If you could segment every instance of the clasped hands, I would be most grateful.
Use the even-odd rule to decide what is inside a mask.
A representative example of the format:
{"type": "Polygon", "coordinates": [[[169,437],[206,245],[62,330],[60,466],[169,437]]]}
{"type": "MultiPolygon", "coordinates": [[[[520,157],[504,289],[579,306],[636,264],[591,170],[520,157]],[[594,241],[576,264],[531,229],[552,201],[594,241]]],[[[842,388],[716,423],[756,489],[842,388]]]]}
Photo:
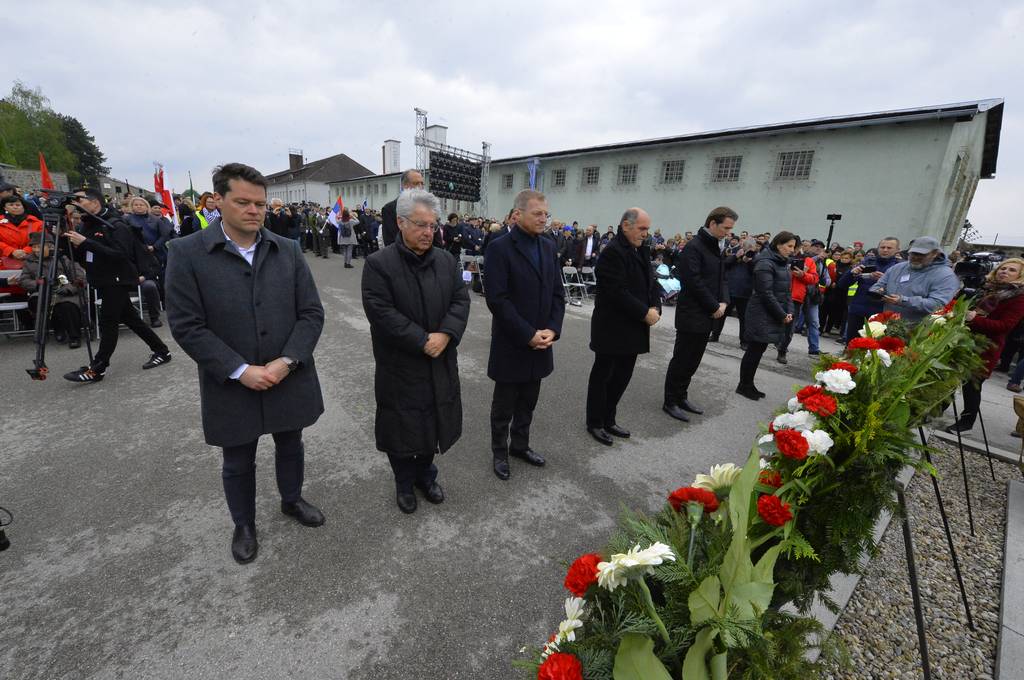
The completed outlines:
{"type": "Polygon", "coordinates": [[[556,338],[556,334],[553,330],[547,329],[536,330],[534,335],[529,342],[529,347],[535,350],[543,350],[549,348],[554,342],[556,338]]]}
{"type": "Polygon", "coordinates": [[[423,352],[431,358],[436,358],[441,355],[446,348],[450,341],[450,336],[445,333],[439,332],[433,332],[428,334],[428,338],[423,348],[423,352]]]}
{"type": "Polygon", "coordinates": [[[279,384],[290,372],[288,365],[282,358],[278,358],[263,366],[252,365],[248,366],[239,378],[239,382],[249,389],[257,391],[265,391],[279,384]]]}
{"type": "Polygon", "coordinates": [[[727,308],[727,304],[723,302],[724,303],[720,303],[717,309],[711,316],[711,318],[716,319],[720,319],[725,313],[727,308]]]}

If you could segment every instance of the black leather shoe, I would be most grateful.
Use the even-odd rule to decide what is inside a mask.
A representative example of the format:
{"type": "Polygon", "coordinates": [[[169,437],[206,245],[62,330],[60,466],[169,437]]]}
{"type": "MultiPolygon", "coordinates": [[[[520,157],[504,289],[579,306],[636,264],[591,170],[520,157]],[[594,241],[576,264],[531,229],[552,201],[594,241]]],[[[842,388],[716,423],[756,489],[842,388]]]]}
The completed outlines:
{"type": "Polygon", "coordinates": [[[662,410],[672,417],[683,422],[689,422],[689,418],[681,408],[673,404],[663,404],[662,410]]]}
{"type": "Polygon", "coordinates": [[[698,415],[702,415],[704,412],[703,410],[689,402],[687,399],[683,399],[680,403],[680,407],[685,411],[698,415]]]}
{"type": "Polygon", "coordinates": [[[621,427],[616,424],[611,425],[606,425],[604,429],[607,433],[616,437],[623,438],[630,438],[630,432],[621,427]]]}
{"type": "Polygon", "coordinates": [[[961,433],[971,431],[973,428],[973,422],[967,422],[962,419],[954,423],[945,428],[945,432],[951,434],[955,434],[959,431],[961,433]]]}
{"type": "Polygon", "coordinates": [[[325,521],[325,517],[320,510],[301,498],[293,503],[287,503],[282,501],[281,506],[282,513],[288,516],[292,517],[305,526],[312,527],[317,527],[323,525],[325,521]]]}
{"type": "Polygon", "coordinates": [[[67,340],[67,335],[60,333],[54,333],[54,341],[60,344],[64,344],[67,340]]]}
{"type": "Polygon", "coordinates": [[[162,321],[158,318],[156,318],[151,320],[150,325],[151,328],[159,328],[163,326],[163,325],[162,321]]]}
{"type": "Polygon", "coordinates": [[[246,564],[251,562],[256,558],[258,551],[258,543],[256,535],[256,528],[252,525],[236,526],[233,535],[231,546],[231,553],[236,562],[240,564],[246,564]]]}
{"type": "Polygon", "coordinates": [[[435,481],[425,488],[421,486],[419,487],[428,501],[433,504],[439,504],[444,502],[445,496],[442,487],[435,481]]]}
{"type": "Polygon", "coordinates": [[[68,345],[69,349],[77,349],[81,347],[81,340],[77,338],[74,338],[69,341],[68,345]]]}
{"type": "Polygon", "coordinates": [[[528,448],[524,451],[509,451],[510,455],[523,460],[527,462],[531,465],[539,467],[544,466],[546,461],[544,457],[531,449],[528,448]]]}
{"type": "Polygon", "coordinates": [[[756,388],[756,386],[751,383],[751,387],[752,387],[754,392],[756,392],[759,398],[765,398],[767,394],[763,392],[756,388]]]}
{"type": "Polygon", "coordinates": [[[588,433],[596,440],[600,443],[607,446],[611,446],[614,440],[610,434],[603,428],[587,428],[588,433]]]}
{"type": "Polygon", "coordinates": [[[493,469],[496,476],[502,480],[508,480],[510,477],[510,468],[507,459],[501,458],[494,458],[493,463],[493,469]]]}
{"type": "Polygon", "coordinates": [[[404,514],[411,514],[415,512],[417,508],[417,501],[415,495],[411,493],[403,493],[399,492],[396,497],[396,501],[399,508],[404,514]]]}
{"type": "Polygon", "coordinates": [[[776,361],[781,364],[788,364],[788,360],[785,352],[778,352],[776,361]]]}
{"type": "Polygon", "coordinates": [[[735,392],[747,398],[755,401],[761,398],[762,394],[754,388],[753,384],[745,384],[741,383],[736,387],[735,392]]]}

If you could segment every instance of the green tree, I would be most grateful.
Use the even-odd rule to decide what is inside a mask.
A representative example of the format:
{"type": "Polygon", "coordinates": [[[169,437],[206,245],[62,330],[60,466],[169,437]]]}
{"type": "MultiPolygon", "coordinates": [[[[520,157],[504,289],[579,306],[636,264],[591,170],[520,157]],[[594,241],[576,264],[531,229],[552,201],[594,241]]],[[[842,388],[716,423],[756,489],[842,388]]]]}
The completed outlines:
{"type": "Polygon", "coordinates": [[[94,138],[79,120],[72,116],[58,113],[65,136],[65,142],[68,149],[77,159],[73,184],[77,184],[85,181],[92,185],[98,184],[98,178],[109,173],[110,169],[102,164],[107,160],[96,144],[94,138]]]}
{"type": "Polygon", "coordinates": [[[10,94],[0,102],[0,159],[21,168],[37,169],[39,160],[38,154],[42,152],[51,171],[64,172],[74,175],[77,165],[77,158],[67,145],[65,132],[61,119],[50,107],[50,103],[39,88],[33,89],[16,80],[10,94]]]}

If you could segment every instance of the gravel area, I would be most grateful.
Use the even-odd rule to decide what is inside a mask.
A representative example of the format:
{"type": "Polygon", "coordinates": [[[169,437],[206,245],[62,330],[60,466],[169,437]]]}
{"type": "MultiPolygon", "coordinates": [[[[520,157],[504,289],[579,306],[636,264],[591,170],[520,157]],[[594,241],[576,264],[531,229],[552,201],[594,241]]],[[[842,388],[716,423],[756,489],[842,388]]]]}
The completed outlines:
{"type": "MultiPolygon", "coordinates": [[[[970,533],[959,455],[955,446],[947,446],[933,438],[931,444],[944,452],[935,462],[940,474],[939,483],[962,570],[976,630],[969,630],[932,485],[927,475],[917,474],[911,482],[907,496],[928,637],[929,653],[933,678],[992,680],[999,626],[999,604],[1002,572],[1007,480],[1021,476],[1013,466],[995,461],[996,483],[992,479],[986,458],[966,451],[976,537],[970,533]]],[[[851,678],[922,678],[922,672],[906,564],[901,522],[894,518],[886,531],[879,555],[872,563],[834,629],[851,653],[853,672],[837,672],[829,677],[835,680],[851,678]]]]}

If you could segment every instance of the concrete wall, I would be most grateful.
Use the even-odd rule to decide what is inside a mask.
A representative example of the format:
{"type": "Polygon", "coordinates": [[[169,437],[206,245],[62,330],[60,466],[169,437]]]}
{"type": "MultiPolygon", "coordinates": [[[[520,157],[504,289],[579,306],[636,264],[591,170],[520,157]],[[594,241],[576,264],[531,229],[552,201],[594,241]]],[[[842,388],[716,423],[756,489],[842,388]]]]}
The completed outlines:
{"type": "Polygon", "coordinates": [[[396,198],[399,192],[399,174],[387,176],[380,176],[334,183],[330,184],[330,195],[329,204],[333,204],[341,194],[344,206],[354,208],[362,204],[365,198],[367,207],[374,210],[379,210],[387,203],[396,198]]]}
{"type": "MultiPolygon", "coordinates": [[[[41,174],[39,170],[10,168],[6,166],[0,169],[0,173],[6,181],[25,191],[35,190],[41,188],[41,174]]],[[[65,192],[70,190],[68,177],[66,173],[50,171],[50,175],[56,190],[65,192]]]]}

